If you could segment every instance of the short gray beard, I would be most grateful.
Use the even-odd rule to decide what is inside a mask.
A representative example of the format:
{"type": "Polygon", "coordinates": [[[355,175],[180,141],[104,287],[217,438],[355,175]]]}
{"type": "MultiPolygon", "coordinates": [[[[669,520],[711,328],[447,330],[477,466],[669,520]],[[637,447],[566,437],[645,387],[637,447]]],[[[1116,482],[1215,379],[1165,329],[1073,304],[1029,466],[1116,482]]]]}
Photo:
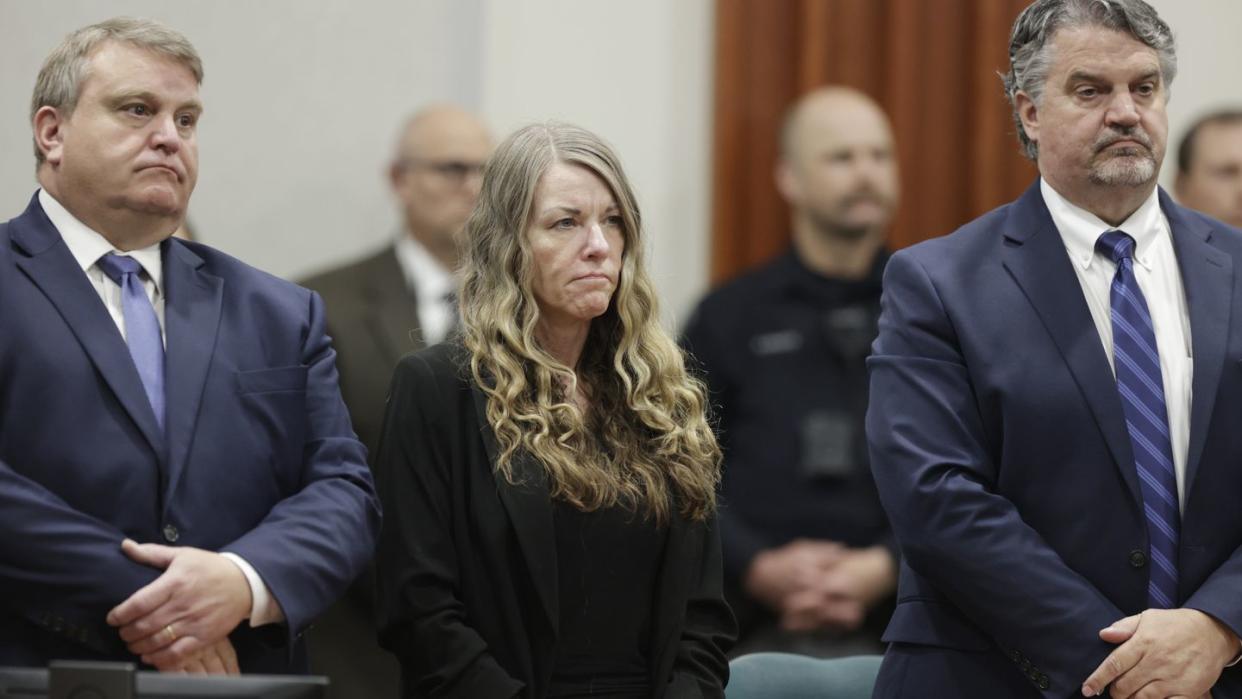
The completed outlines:
{"type": "Polygon", "coordinates": [[[1148,153],[1136,148],[1127,150],[1126,155],[1116,155],[1093,165],[1089,174],[1090,183],[1101,186],[1124,186],[1135,187],[1150,183],[1157,174],[1157,170],[1154,158],[1148,153]]]}

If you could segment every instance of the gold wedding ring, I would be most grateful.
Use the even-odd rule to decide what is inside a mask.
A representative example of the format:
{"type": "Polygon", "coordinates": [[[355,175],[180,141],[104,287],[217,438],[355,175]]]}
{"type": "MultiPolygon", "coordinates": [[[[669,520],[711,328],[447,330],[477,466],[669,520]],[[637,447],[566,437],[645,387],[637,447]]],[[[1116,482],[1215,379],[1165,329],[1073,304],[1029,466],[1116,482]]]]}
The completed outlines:
{"type": "Polygon", "coordinates": [[[178,639],[177,635],[170,624],[164,627],[163,631],[168,637],[168,643],[170,644],[174,642],[178,639]]]}

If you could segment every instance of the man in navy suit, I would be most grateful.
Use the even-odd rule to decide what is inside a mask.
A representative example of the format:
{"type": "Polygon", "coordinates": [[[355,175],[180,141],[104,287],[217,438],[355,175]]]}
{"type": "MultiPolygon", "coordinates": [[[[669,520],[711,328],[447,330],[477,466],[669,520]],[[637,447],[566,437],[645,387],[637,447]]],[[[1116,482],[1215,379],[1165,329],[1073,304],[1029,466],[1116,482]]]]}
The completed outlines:
{"type": "Polygon", "coordinates": [[[1242,289],[1239,282],[1242,236],[1229,226],[1177,205],[1155,184],[1167,137],[1166,103],[1176,67],[1172,33],[1143,0],[1037,0],[1015,21],[1005,82],[1024,147],[1041,176],[1022,197],[943,237],[894,254],[885,274],[880,334],[873,347],[868,434],[877,486],[903,553],[897,608],[884,638],[890,643],[875,690],[875,697],[1059,697],[1108,693],[1115,697],[1242,697],[1242,673],[1235,669],[1242,621],[1242,442],[1242,289]]]}
{"type": "Polygon", "coordinates": [[[0,614],[0,665],[40,665],[53,658],[138,659],[161,670],[297,672],[306,666],[299,637],[308,624],[342,592],[372,555],[380,516],[362,445],[354,437],[340,393],[319,297],[202,245],[169,238],[182,221],[196,180],[201,62],[184,36],[153,22],[121,18],[75,31],[48,57],[36,83],[32,112],[39,189],[22,215],[0,226],[0,614]]]}

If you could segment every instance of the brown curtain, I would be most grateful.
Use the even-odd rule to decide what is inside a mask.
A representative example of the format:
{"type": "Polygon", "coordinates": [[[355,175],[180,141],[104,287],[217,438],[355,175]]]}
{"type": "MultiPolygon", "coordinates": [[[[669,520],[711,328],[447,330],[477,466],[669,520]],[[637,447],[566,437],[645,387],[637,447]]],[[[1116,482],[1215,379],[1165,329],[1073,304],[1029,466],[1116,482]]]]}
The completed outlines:
{"type": "Polygon", "coordinates": [[[895,128],[903,198],[889,240],[893,250],[947,232],[1020,194],[1036,175],[1034,167],[1020,155],[1011,114],[996,72],[1006,69],[1008,36],[1013,20],[1029,0],[717,0],[712,258],[712,281],[722,281],[783,251],[789,243],[788,212],[773,183],[777,132],[784,110],[804,92],[819,85],[844,83],[873,96],[888,112],[895,128]]]}

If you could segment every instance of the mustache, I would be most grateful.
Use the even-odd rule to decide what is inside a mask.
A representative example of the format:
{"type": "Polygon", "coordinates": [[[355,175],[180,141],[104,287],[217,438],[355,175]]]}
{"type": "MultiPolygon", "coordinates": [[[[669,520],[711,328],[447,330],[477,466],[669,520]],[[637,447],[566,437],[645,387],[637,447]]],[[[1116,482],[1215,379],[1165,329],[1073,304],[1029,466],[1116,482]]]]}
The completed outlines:
{"type": "Polygon", "coordinates": [[[874,203],[887,206],[891,204],[892,198],[877,191],[869,187],[863,187],[848,194],[841,199],[841,205],[847,207],[862,203],[874,203]]]}
{"type": "Polygon", "coordinates": [[[1126,129],[1119,129],[1113,128],[1098,137],[1093,145],[1093,151],[1098,154],[1105,149],[1121,141],[1132,141],[1138,144],[1150,153],[1152,149],[1152,142],[1150,138],[1142,128],[1138,126],[1126,129]]]}

